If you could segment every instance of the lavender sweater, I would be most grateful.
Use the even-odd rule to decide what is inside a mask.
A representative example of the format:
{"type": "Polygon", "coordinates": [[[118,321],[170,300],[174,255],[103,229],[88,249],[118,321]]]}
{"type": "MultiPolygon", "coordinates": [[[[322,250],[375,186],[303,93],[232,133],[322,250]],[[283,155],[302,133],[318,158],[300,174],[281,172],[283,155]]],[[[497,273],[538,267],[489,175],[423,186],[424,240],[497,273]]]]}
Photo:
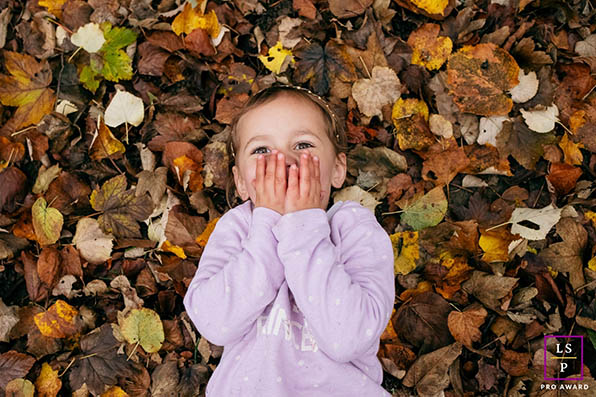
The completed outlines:
{"type": "Polygon", "coordinates": [[[200,333],[212,343],[224,346],[223,355],[207,386],[206,396],[211,397],[319,397],[387,397],[391,395],[380,386],[382,380],[382,367],[377,357],[379,338],[389,321],[393,306],[395,293],[392,246],[389,237],[370,210],[353,201],[337,202],[326,212],[321,209],[307,209],[284,215],[263,207],[255,208],[249,200],[224,214],[218,222],[200,259],[199,266],[184,299],[186,310],[200,333]]]}

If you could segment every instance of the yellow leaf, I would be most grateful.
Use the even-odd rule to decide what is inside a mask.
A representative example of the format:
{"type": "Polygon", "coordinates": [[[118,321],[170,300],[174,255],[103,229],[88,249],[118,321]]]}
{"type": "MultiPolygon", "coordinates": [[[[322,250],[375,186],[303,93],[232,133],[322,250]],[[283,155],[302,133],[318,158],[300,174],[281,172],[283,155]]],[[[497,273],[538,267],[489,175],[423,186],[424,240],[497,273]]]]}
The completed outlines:
{"type": "Polygon", "coordinates": [[[40,374],[35,382],[35,386],[38,391],[38,397],[56,397],[62,386],[62,383],[58,376],[58,371],[53,369],[49,364],[44,362],[42,366],[40,374]]]}
{"type": "Polygon", "coordinates": [[[506,228],[502,227],[495,230],[485,231],[481,231],[481,236],[479,240],[479,245],[485,253],[482,258],[482,260],[489,263],[492,262],[506,262],[509,260],[508,247],[510,242],[514,240],[513,235],[510,234],[506,228]]]}
{"type": "Polygon", "coordinates": [[[63,225],[63,216],[56,208],[48,207],[46,200],[40,196],[32,206],[32,221],[38,242],[42,245],[54,244],[59,239],[63,225]]]}
{"type": "Polygon", "coordinates": [[[62,7],[66,2],[68,0],[39,0],[38,2],[39,6],[42,6],[47,8],[49,12],[56,16],[59,20],[62,16],[62,7]]]}
{"type": "Polygon", "coordinates": [[[215,12],[212,9],[208,14],[204,15],[200,6],[193,8],[189,2],[187,2],[182,12],[174,20],[172,24],[172,30],[178,35],[183,34],[181,33],[189,34],[194,30],[198,28],[205,29],[212,38],[216,38],[219,34],[220,28],[215,12]]]}
{"type": "MultiPolygon", "coordinates": [[[[380,341],[395,340],[398,338],[395,330],[393,324],[394,323],[390,320],[387,325],[385,330],[381,336],[380,338],[382,340],[380,341]]],[[[393,318],[396,313],[396,309],[394,307],[391,315],[390,318],[393,318]]]]}
{"type": "Polygon", "coordinates": [[[53,111],[55,99],[54,91],[48,88],[52,80],[51,70],[48,62],[44,61],[40,64],[31,56],[9,51],[4,51],[5,68],[11,75],[0,75],[0,102],[7,106],[19,106],[13,117],[15,123],[14,128],[18,129],[32,124],[36,124],[47,114],[53,111]]]}
{"type": "Polygon", "coordinates": [[[291,57],[291,62],[294,62],[293,57],[291,50],[287,50],[283,48],[281,41],[278,41],[276,45],[270,48],[268,52],[268,56],[259,55],[259,58],[264,65],[268,69],[276,74],[280,73],[286,57],[291,57]]]}
{"type": "Polygon", "coordinates": [[[413,49],[412,63],[423,66],[430,70],[434,70],[438,69],[444,64],[452,50],[453,44],[449,37],[439,37],[440,26],[437,24],[428,23],[423,25],[410,35],[407,42],[413,49]]]}
{"type": "Polygon", "coordinates": [[[57,338],[65,338],[73,335],[77,332],[75,322],[78,311],[63,300],[58,300],[45,312],[39,313],[34,316],[34,321],[42,335],[57,338]]]}
{"type": "Polygon", "coordinates": [[[569,118],[569,124],[570,130],[574,133],[586,123],[586,117],[585,119],[586,112],[583,110],[576,110],[569,118]]]}
{"type": "Polygon", "coordinates": [[[208,223],[203,231],[195,240],[200,246],[205,247],[209,238],[215,227],[217,222],[220,218],[221,217],[218,217],[213,219],[208,223]]]}
{"type": "Polygon", "coordinates": [[[129,396],[125,391],[118,386],[112,386],[107,390],[103,393],[102,393],[100,397],[125,397],[129,396]]]}
{"type": "Polygon", "coordinates": [[[581,165],[583,161],[583,156],[580,149],[584,147],[583,143],[575,143],[570,140],[568,134],[565,132],[558,145],[563,150],[564,156],[564,162],[568,164],[575,165],[581,165]]]}
{"type": "Polygon", "coordinates": [[[182,247],[172,244],[167,240],[165,240],[161,246],[161,250],[166,252],[170,252],[183,259],[186,259],[187,257],[182,247]]]}
{"type": "Polygon", "coordinates": [[[419,248],[418,239],[419,235],[417,231],[412,232],[399,232],[390,236],[393,247],[394,255],[394,266],[395,274],[408,274],[416,268],[416,261],[419,257],[419,248]]]}
{"type": "Polygon", "coordinates": [[[423,116],[425,120],[428,120],[429,114],[428,107],[424,101],[413,98],[409,98],[405,99],[399,98],[394,104],[392,111],[392,117],[394,125],[397,127],[399,120],[404,119],[410,117],[415,114],[419,114],[423,116]]]}
{"type": "Polygon", "coordinates": [[[588,211],[583,215],[590,220],[595,228],[596,228],[596,213],[592,211],[588,211]]]}
{"type": "Polygon", "coordinates": [[[596,256],[589,260],[588,264],[588,268],[596,272],[596,256]]]}
{"type": "Polygon", "coordinates": [[[93,159],[98,161],[116,154],[123,153],[125,152],[125,147],[119,140],[115,138],[111,131],[105,124],[103,120],[102,120],[96,135],[90,149],[90,155],[93,159]]]}
{"type": "Polygon", "coordinates": [[[411,0],[411,3],[418,7],[418,8],[422,9],[430,14],[442,14],[448,5],[450,0],[411,0]]]}

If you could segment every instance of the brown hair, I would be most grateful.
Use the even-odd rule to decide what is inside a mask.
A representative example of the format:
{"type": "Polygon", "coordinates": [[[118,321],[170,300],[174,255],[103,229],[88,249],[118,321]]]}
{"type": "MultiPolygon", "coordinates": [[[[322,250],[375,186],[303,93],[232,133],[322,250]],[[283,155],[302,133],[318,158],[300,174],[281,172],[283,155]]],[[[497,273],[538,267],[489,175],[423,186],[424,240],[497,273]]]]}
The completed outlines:
{"type": "Polygon", "coordinates": [[[235,204],[230,202],[230,195],[235,196],[235,187],[232,168],[235,163],[235,154],[238,148],[238,140],[236,132],[238,123],[241,117],[257,106],[267,103],[284,94],[291,95],[305,99],[317,106],[324,118],[327,128],[327,134],[334,147],[336,157],[340,153],[346,153],[348,149],[347,144],[347,138],[345,130],[328,104],[323,98],[303,87],[287,85],[273,85],[258,92],[250,98],[234,117],[230,125],[231,131],[227,140],[226,145],[227,152],[230,156],[226,186],[226,202],[231,209],[235,204]]]}

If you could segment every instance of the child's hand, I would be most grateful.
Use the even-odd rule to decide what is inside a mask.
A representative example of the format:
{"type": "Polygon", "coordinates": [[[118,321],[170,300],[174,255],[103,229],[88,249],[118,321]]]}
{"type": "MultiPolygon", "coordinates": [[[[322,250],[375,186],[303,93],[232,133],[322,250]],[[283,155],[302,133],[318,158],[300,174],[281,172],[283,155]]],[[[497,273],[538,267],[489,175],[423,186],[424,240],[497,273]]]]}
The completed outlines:
{"type": "Polygon", "coordinates": [[[301,155],[300,162],[300,171],[298,177],[298,170],[294,164],[289,171],[288,185],[285,202],[285,213],[288,213],[304,209],[317,208],[321,208],[321,204],[320,163],[318,157],[312,157],[309,152],[301,155]]]}
{"type": "Polygon", "coordinates": [[[286,178],[285,161],[283,153],[278,153],[278,150],[273,150],[267,161],[262,154],[257,157],[256,178],[255,186],[256,194],[255,207],[264,207],[269,208],[283,215],[286,195],[286,178]]]}

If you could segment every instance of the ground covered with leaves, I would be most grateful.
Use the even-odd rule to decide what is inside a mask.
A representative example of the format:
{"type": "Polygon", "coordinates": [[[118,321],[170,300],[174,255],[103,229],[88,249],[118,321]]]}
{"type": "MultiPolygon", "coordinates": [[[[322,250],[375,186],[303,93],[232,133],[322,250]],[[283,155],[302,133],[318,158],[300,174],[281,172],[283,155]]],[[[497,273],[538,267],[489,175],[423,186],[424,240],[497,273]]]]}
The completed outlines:
{"type": "Polygon", "coordinates": [[[584,395],[595,392],[596,292],[596,183],[596,56],[595,11],[590,0],[394,0],[217,0],[186,2],[179,0],[0,0],[0,396],[106,395],[121,396],[201,395],[223,352],[195,332],[181,301],[214,224],[229,207],[225,197],[228,155],[225,144],[234,112],[255,92],[277,81],[304,86],[325,97],[346,127],[349,144],[346,187],[334,192],[333,200],[355,200],[374,211],[395,246],[396,309],[382,338],[379,354],[385,373],[383,386],[395,395],[584,395]],[[583,360],[563,359],[552,335],[583,336],[583,360]],[[564,375],[583,380],[544,381],[558,376],[561,362],[570,364],[564,375]],[[573,390],[579,382],[592,390],[573,390]]]}

